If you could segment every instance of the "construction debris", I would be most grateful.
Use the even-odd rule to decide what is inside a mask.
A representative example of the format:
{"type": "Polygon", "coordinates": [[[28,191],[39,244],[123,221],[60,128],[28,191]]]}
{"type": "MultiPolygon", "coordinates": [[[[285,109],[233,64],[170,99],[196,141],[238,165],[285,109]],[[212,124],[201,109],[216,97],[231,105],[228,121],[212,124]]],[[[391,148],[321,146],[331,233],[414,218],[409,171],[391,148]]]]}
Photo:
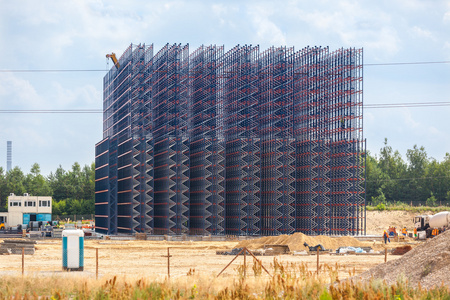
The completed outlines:
{"type": "MultiPolygon", "coordinates": [[[[230,251],[220,251],[222,250],[216,251],[217,256],[218,255],[237,255],[244,249],[242,248],[235,248],[230,251]]],[[[255,252],[254,255],[262,255],[261,252],[255,252]]],[[[247,251],[245,251],[247,255],[249,255],[251,254],[247,251]]],[[[243,252],[239,255],[244,255],[244,252],[243,252]]]]}
{"type": "Polygon", "coordinates": [[[290,253],[290,249],[288,245],[278,245],[274,244],[276,245],[264,245],[263,249],[264,251],[264,255],[266,256],[273,255],[288,254],[290,253]]]}
{"type": "Polygon", "coordinates": [[[24,254],[27,255],[33,255],[35,252],[35,247],[36,241],[32,240],[18,239],[5,239],[0,245],[0,255],[21,255],[22,253],[22,249],[24,249],[24,254]]]}
{"type": "Polygon", "coordinates": [[[135,235],[135,239],[138,240],[147,240],[147,234],[145,233],[136,233],[135,235]]]}

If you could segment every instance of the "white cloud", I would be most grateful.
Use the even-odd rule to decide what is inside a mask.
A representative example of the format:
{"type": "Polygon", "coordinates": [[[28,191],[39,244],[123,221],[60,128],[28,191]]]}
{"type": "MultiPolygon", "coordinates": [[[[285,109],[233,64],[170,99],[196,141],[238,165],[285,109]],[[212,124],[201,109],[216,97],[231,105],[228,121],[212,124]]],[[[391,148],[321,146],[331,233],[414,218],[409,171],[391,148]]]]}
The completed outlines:
{"type": "Polygon", "coordinates": [[[437,137],[443,134],[443,132],[442,132],[437,128],[433,126],[429,126],[427,129],[427,133],[430,135],[432,135],[436,137],[437,137]]]}
{"type": "Polygon", "coordinates": [[[420,127],[422,125],[414,119],[412,114],[410,110],[407,108],[405,109],[401,109],[400,114],[402,115],[405,128],[408,129],[416,129],[420,127]]]}
{"type": "Polygon", "coordinates": [[[413,26],[411,30],[413,35],[414,35],[420,38],[425,38],[435,40],[435,38],[432,32],[428,30],[422,28],[418,26],[413,26]]]}
{"type": "Polygon", "coordinates": [[[68,88],[64,87],[58,82],[53,82],[52,87],[54,91],[54,97],[55,103],[62,109],[66,109],[69,107],[73,107],[94,108],[98,107],[101,102],[102,97],[101,93],[97,88],[92,85],[79,86],[79,87],[68,88]]]}
{"type": "Polygon", "coordinates": [[[219,23],[221,27],[228,26],[235,29],[236,25],[233,19],[233,15],[235,15],[238,13],[239,9],[236,5],[231,5],[217,4],[218,3],[211,5],[211,9],[215,18],[215,20],[219,20],[219,23]]]}
{"type": "Polygon", "coordinates": [[[448,11],[444,14],[443,21],[445,23],[450,23],[450,11],[448,11]]]}
{"type": "Polygon", "coordinates": [[[389,55],[395,55],[400,49],[401,40],[394,26],[394,21],[391,15],[375,5],[368,5],[364,6],[356,1],[321,1],[319,5],[311,7],[303,5],[303,2],[296,2],[296,7],[285,7],[285,13],[293,20],[297,20],[298,26],[303,31],[309,31],[311,39],[315,40],[320,36],[325,41],[325,45],[334,44],[346,47],[361,47],[373,49],[377,53],[381,52],[384,56],[389,55]]]}
{"type": "Polygon", "coordinates": [[[284,33],[280,28],[272,19],[273,15],[272,10],[270,6],[262,6],[258,7],[254,7],[253,9],[248,11],[248,12],[251,17],[252,24],[256,31],[257,40],[278,46],[286,45],[286,38],[284,33]]]}
{"type": "Polygon", "coordinates": [[[44,100],[40,97],[35,89],[31,83],[27,80],[17,77],[11,73],[0,73],[0,96],[3,101],[0,101],[0,107],[7,109],[13,109],[16,107],[25,107],[31,109],[38,107],[44,100]]]}

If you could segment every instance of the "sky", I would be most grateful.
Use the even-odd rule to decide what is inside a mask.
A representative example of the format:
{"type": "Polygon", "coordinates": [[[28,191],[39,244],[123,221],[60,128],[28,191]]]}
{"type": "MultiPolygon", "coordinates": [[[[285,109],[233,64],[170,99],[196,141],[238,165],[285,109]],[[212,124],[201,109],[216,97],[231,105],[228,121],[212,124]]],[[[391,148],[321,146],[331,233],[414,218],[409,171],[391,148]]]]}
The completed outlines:
{"type": "Polygon", "coordinates": [[[225,45],[225,52],[238,44],[259,45],[261,50],[274,46],[292,46],[297,50],[310,46],[329,46],[330,50],[352,47],[364,49],[363,97],[364,101],[364,136],[367,140],[367,149],[373,154],[378,154],[385,140],[406,159],[406,151],[416,145],[424,147],[429,156],[441,162],[450,148],[450,106],[405,107],[399,108],[368,108],[372,104],[450,102],[450,63],[414,64],[418,62],[450,62],[450,1],[388,0],[317,0],[277,1],[191,0],[187,1],[51,0],[0,0],[0,167],[6,168],[6,141],[12,141],[12,163],[27,174],[34,163],[40,164],[42,175],[48,175],[60,166],[69,171],[76,161],[82,166],[94,163],[95,144],[102,139],[102,113],[7,113],[6,110],[61,110],[102,109],[103,93],[103,78],[113,65],[104,55],[113,52],[120,56],[130,44],[154,44],[155,52],[167,43],[189,43],[191,53],[201,45],[225,45]],[[89,70],[73,72],[36,72],[36,70],[89,70]],[[384,65],[390,63],[415,63],[407,64],[384,65]]]}

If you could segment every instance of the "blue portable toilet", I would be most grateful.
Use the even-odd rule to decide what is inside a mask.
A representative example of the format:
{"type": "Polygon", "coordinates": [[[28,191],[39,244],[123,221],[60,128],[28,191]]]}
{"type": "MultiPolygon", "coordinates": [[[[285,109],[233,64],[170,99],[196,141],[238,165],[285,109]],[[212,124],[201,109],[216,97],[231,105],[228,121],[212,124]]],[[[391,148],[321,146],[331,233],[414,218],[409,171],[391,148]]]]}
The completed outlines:
{"type": "Polygon", "coordinates": [[[84,233],[82,230],[72,229],[62,230],[62,250],[63,270],[70,271],[83,271],[84,267],[84,233]]]}

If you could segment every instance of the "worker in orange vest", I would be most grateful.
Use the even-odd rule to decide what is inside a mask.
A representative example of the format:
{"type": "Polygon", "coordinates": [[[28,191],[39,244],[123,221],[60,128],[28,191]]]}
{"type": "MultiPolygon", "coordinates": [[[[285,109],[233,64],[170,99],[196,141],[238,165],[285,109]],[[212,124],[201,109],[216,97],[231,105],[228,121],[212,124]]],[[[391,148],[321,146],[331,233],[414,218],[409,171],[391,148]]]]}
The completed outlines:
{"type": "Polygon", "coordinates": [[[436,228],[432,230],[432,237],[434,237],[438,235],[438,228],[437,230],[436,228]]]}
{"type": "Polygon", "coordinates": [[[417,228],[414,228],[414,238],[417,238],[417,228]]]}
{"type": "Polygon", "coordinates": [[[389,239],[389,243],[390,241],[388,235],[386,231],[384,231],[383,235],[384,243],[386,244],[389,239]]]}
{"type": "Polygon", "coordinates": [[[402,232],[403,236],[406,237],[407,236],[407,232],[406,227],[403,227],[402,232]]]}

